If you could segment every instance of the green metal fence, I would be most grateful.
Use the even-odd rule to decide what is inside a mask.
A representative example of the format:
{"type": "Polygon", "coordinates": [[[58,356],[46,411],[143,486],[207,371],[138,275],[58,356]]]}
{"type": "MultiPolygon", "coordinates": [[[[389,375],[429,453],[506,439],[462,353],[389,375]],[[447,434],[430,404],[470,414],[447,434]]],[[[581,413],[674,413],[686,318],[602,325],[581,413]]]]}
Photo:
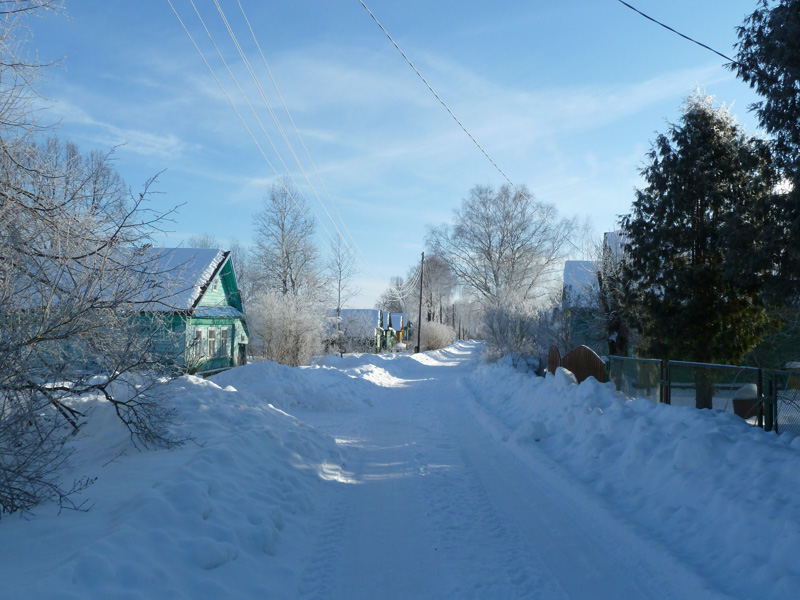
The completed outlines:
{"type": "Polygon", "coordinates": [[[769,370],[747,367],[679,361],[663,361],[656,359],[627,358],[612,356],[607,361],[607,381],[611,381],[619,391],[630,397],[644,398],[673,405],[712,409],[736,414],[754,425],[762,427],[768,431],[789,432],[800,435],[800,372],[769,370]]]}
{"type": "Polygon", "coordinates": [[[770,371],[767,383],[767,397],[774,402],[774,428],[778,433],[790,432],[800,436],[800,373],[789,371],[770,371]]]}
{"type": "Polygon", "coordinates": [[[607,375],[606,380],[614,383],[617,389],[629,397],[646,398],[659,403],[663,397],[662,386],[662,361],[657,359],[642,359],[611,356],[607,364],[607,375]]]}
{"type": "Polygon", "coordinates": [[[735,413],[745,418],[757,418],[761,408],[758,404],[763,394],[761,370],[756,368],[677,361],[667,361],[666,365],[667,395],[665,401],[673,405],[712,409],[735,413]]]}

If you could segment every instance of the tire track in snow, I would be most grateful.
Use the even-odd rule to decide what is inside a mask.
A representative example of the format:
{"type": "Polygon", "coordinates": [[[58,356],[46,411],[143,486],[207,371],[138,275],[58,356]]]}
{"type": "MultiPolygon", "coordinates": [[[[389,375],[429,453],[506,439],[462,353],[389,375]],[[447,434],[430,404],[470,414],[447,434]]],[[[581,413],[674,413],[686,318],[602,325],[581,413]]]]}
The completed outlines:
{"type": "Polygon", "coordinates": [[[341,540],[351,517],[349,498],[347,494],[339,494],[323,521],[314,551],[300,577],[300,582],[298,588],[298,600],[329,600],[331,596],[331,582],[335,573],[338,553],[341,540]]]}
{"type": "Polygon", "coordinates": [[[428,479],[423,488],[426,492],[427,511],[437,529],[449,579],[454,584],[443,597],[457,599],[511,599],[545,597],[549,599],[566,598],[564,591],[553,580],[546,577],[544,569],[535,567],[537,554],[493,504],[482,481],[462,446],[457,443],[444,425],[440,415],[429,406],[425,416],[437,434],[426,445],[433,450],[430,456],[419,452],[416,457],[420,470],[428,479]]]}

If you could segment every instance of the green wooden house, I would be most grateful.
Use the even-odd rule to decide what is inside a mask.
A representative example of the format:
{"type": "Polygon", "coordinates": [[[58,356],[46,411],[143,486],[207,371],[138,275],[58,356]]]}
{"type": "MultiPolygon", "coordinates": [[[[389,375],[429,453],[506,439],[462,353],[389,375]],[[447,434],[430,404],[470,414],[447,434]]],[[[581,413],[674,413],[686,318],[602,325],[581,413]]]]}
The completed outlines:
{"type": "Polygon", "coordinates": [[[150,248],[149,270],[158,280],[158,286],[162,291],[157,302],[145,302],[145,314],[154,313],[166,319],[165,345],[171,348],[170,354],[181,369],[189,373],[208,374],[246,363],[249,335],[240,295],[229,251],[216,249],[168,248],[150,248]]]}

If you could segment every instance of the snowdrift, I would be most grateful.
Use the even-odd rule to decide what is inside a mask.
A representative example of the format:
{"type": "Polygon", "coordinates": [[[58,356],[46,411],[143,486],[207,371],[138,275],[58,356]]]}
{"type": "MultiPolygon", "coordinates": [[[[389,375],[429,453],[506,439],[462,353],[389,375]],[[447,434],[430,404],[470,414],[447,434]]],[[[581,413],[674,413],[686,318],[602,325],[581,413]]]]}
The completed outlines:
{"type": "Polygon", "coordinates": [[[509,365],[480,363],[478,344],[461,342],[443,350],[421,354],[361,355],[324,358],[312,367],[294,369],[263,362],[233,369],[207,380],[185,375],[164,387],[182,420],[175,432],[195,439],[175,451],[137,452],[109,405],[97,397],[83,403],[93,413],[90,422],[70,443],[74,451],[64,478],[97,477],[96,483],[84,492],[88,512],[59,511],[49,504],[23,519],[14,515],[0,520],[0,595],[4,600],[112,598],[148,599],[291,598],[296,594],[298,573],[312,554],[317,514],[328,498],[326,480],[351,485],[342,444],[299,420],[303,415],[321,425],[346,411],[371,411],[375,402],[404,402],[404,387],[415,381],[413,403],[439,401],[435,394],[425,395],[424,381],[434,377],[463,398],[464,410],[477,410],[497,435],[497,442],[535,459],[544,452],[596,493],[596,497],[684,560],[715,585],[736,597],[787,598],[800,589],[800,562],[795,555],[800,543],[800,438],[763,432],[733,415],[626,399],[609,386],[590,379],[578,386],[566,370],[541,379],[515,370],[509,365]]]}
{"type": "MultiPolygon", "coordinates": [[[[283,580],[268,579],[262,564],[267,556],[280,565],[279,548],[296,544],[305,534],[302,526],[315,505],[320,479],[336,477],[342,468],[342,458],[333,439],[322,435],[271,404],[259,386],[236,388],[186,375],[164,387],[183,420],[177,434],[191,434],[195,440],[174,451],[137,452],[108,404],[98,399],[84,403],[94,413],[88,425],[71,444],[75,451],[67,475],[98,477],[96,483],[85,491],[89,512],[57,512],[57,507],[43,505],[32,518],[5,517],[0,523],[0,597],[5,599],[168,598],[201,599],[279,597],[283,580]]],[[[285,374],[278,368],[273,381],[279,387],[285,374]]],[[[303,404],[302,395],[293,404],[303,404]]]]}
{"type": "Polygon", "coordinates": [[[625,399],[611,384],[602,384],[591,378],[577,386],[573,374],[560,368],[545,379],[522,374],[505,365],[483,365],[474,373],[469,383],[482,406],[509,427],[508,442],[524,446],[534,443],[623,513],[727,589],[742,590],[742,597],[779,598],[795,597],[800,586],[800,561],[794,551],[800,546],[800,438],[789,434],[776,435],[751,426],[732,414],[625,399]]]}

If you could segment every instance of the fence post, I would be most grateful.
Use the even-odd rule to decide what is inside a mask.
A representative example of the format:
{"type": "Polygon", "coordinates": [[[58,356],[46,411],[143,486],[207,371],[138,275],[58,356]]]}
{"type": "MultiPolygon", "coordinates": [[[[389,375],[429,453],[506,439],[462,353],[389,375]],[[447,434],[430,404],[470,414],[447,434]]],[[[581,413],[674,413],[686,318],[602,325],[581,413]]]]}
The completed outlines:
{"type": "Polygon", "coordinates": [[[662,397],[661,401],[666,404],[671,404],[670,391],[670,369],[669,360],[663,360],[661,369],[662,385],[662,397]]]}
{"type": "Polygon", "coordinates": [[[767,378],[767,385],[766,396],[764,399],[764,406],[765,420],[764,429],[767,431],[771,431],[776,428],[775,408],[777,404],[777,395],[775,389],[775,374],[771,373],[772,376],[767,378]]]}
{"type": "Polygon", "coordinates": [[[757,372],[757,383],[756,381],[757,389],[757,426],[767,430],[765,425],[766,411],[766,404],[763,392],[763,369],[759,368],[757,372]]]}

